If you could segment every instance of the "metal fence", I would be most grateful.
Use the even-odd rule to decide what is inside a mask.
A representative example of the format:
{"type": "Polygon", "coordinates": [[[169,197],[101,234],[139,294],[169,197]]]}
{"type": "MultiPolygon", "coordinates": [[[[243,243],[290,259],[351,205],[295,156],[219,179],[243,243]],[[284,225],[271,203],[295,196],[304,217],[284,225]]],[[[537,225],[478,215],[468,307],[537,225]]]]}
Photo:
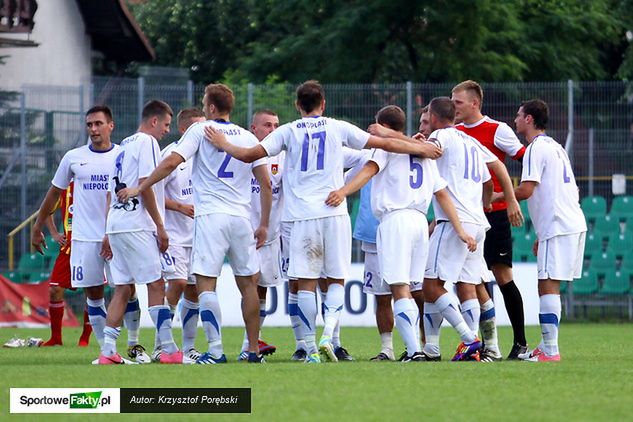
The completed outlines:
{"type": "MultiPolygon", "coordinates": [[[[115,120],[114,142],[118,141],[136,131],[144,102],[158,98],[169,103],[176,112],[181,108],[200,105],[205,87],[185,80],[178,81],[161,78],[115,78],[95,77],[88,83],[76,87],[26,86],[19,92],[0,92],[0,193],[0,265],[1,270],[7,269],[7,233],[37,209],[47,189],[58,162],[66,151],[87,141],[83,112],[93,104],[107,104],[113,109],[115,120]]],[[[548,83],[504,83],[484,84],[483,113],[511,125],[520,102],[525,99],[540,98],[546,101],[550,108],[549,134],[567,146],[582,196],[601,195],[610,203],[612,198],[612,174],[623,174],[629,178],[626,193],[630,195],[633,157],[633,89],[626,82],[567,82],[548,83]]],[[[415,133],[420,109],[436,96],[450,96],[452,84],[409,83],[402,84],[326,85],[326,115],[351,121],[363,129],[373,122],[376,111],[386,104],[397,104],[405,110],[407,117],[407,133],[415,133]]],[[[231,121],[246,127],[253,112],[261,108],[270,108],[278,113],[282,123],[298,118],[294,105],[294,84],[241,84],[232,86],[237,99],[231,121]]],[[[16,257],[29,252],[28,232],[24,230],[16,239],[16,257]]],[[[511,176],[520,176],[520,163],[508,162],[511,176]]],[[[178,137],[175,123],[171,133],[160,143],[164,146],[178,137]]],[[[359,260],[362,254],[354,244],[354,259],[359,260]]]]}

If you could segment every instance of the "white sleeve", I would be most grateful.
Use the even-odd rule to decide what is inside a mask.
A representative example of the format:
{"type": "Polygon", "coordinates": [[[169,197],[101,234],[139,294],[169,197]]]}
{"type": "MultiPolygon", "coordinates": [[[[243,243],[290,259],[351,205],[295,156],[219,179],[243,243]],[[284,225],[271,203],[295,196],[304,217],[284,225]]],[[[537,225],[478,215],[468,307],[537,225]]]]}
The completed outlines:
{"type": "Polygon", "coordinates": [[[482,168],[483,166],[482,182],[485,183],[489,180],[491,179],[491,175],[487,165],[483,165],[482,168]]]}
{"type": "Polygon", "coordinates": [[[545,168],[545,157],[543,152],[543,148],[537,148],[538,144],[534,143],[529,145],[525,154],[524,158],[521,181],[532,181],[540,183],[543,172],[545,168]]]}
{"type": "Polygon", "coordinates": [[[436,161],[429,159],[425,160],[429,163],[431,176],[433,181],[433,192],[435,193],[447,187],[448,185],[445,179],[440,176],[436,161]]]}
{"type": "Polygon", "coordinates": [[[344,138],[343,145],[355,149],[359,150],[363,149],[369,140],[370,134],[367,132],[350,123],[344,121],[340,121],[336,120],[339,128],[344,138]]]}
{"type": "Polygon", "coordinates": [[[272,132],[261,141],[260,144],[265,150],[268,156],[270,157],[278,155],[282,150],[287,149],[286,138],[292,135],[289,131],[291,131],[290,126],[285,125],[272,132]]]}
{"type": "Polygon", "coordinates": [[[439,130],[435,130],[429,135],[428,140],[428,141],[433,143],[443,150],[448,146],[446,140],[451,138],[449,136],[448,138],[442,135],[446,132],[445,131],[439,130]]]}
{"type": "Polygon", "coordinates": [[[482,157],[484,163],[488,164],[497,161],[498,159],[492,152],[485,147],[475,138],[470,137],[475,145],[478,149],[482,157]]]}
{"type": "Polygon", "coordinates": [[[494,140],[494,145],[502,151],[512,157],[516,156],[519,151],[523,148],[523,146],[512,129],[506,124],[502,122],[500,122],[495,133],[494,140]]]}
{"type": "Polygon", "coordinates": [[[148,177],[155,169],[160,159],[159,154],[160,149],[156,140],[150,136],[143,136],[140,140],[138,159],[138,175],[139,179],[148,177]]]}
{"type": "Polygon", "coordinates": [[[70,152],[67,152],[63,157],[59,165],[57,170],[51,183],[56,187],[60,189],[65,189],[68,187],[73,176],[70,166],[71,166],[71,160],[69,156],[70,152]]]}
{"type": "Polygon", "coordinates": [[[369,151],[352,149],[347,147],[343,147],[343,168],[348,169],[356,167],[360,164],[364,164],[367,160],[371,154],[369,151]]]}
{"type": "Polygon", "coordinates": [[[197,152],[202,141],[207,142],[204,138],[203,131],[205,126],[201,124],[194,124],[184,133],[178,145],[170,151],[177,153],[186,160],[191,159],[197,152]]]}
{"type": "Polygon", "coordinates": [[[370,158],[368,161],[372,161],[376,163],[379,169],[378,168],[378,173],[379,173],[384,170],[389,160],[389,155],[391,154],[381,149],[374,149],[370,158]]]}

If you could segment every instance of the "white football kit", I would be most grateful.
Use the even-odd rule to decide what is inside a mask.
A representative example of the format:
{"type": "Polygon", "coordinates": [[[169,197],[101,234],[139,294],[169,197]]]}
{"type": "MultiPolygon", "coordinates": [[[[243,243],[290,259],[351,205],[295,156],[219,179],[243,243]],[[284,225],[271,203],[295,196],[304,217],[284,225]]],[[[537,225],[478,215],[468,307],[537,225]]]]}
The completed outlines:
{"type": "Polygon", "coordinates": [[[563,147],[549,136],[543,134],[537,136],[529,145],[525,154],[521,181],[537,182],[534,192],[528,200],[528,210],[536,231],[538,242],[537,266],[539,279],[572,280],[581,276],[585,237],[587,228],[584,216],[579,204],[579,196],[578,189],[569,159],[563,147]]]}
{"type": "Polygon", "coordinates": [[[465,231],[477,241],[477,248],[475,252],[469,252],[467,246],[458,236],[448,218],[435,199],[433,204],[437,225],[431,237],[429,254],[425,273],[425,277],[444,281],[477,284],[482,283],[483,259],[483,248],[486,232],[490,226],[484,213],[482,200],[483,186],[491,177],[486,164],[498,160],[476,140],[462,132],[451,127],[437,130],[430,135],[430,139],[443,149],[443,155],[436,160],[440,175],[448,182],[447,190],[457,212],[458,217],[465,231]]]}
{"type": "Polygon", "coordinates": [[[108,151],[92,151],[90,144],[68,151],[63,157],[52,181],[55,187],[65,190],[74,179],[73,204],[73,229],[70,260],[71,270],[71,285],[80,288],[102,285],[104,281],[104,271],[107,267],[107,263],[100,255],[102,241],[105,234],[106,198],[110,183],[110,173],[119,149],[118,145],[114,144],[108,151]]]}
{"type": "Polygon", "coordinates": [[[229,142],[242,147],[251,147],[257,145],[258,141],[253,134],[232,123],[223,121],[207,121],[194,124],[190,126],[173,152],[188,160],[195,157],[192,173],[193,195],[195,212],[192,263],[192,273],[214,278],[220,275],[224,259],[227,255],[234,274],[238,276],[248,276],[256,274],[259,270],[259,262],[255,247],[256,242],[250,222],[251,210],[251,180],[253,169],[268,162],[264,159],[258,160],[250,164],[243,163],[210,144],[204,137],[204,128],[210,125],[224,133],[229,142]]]}
{"type": "Polygon", "coordinates": [[[346,201],[336,207],[326,206],[325,201],[330,192],[343,186],[344,157],[342,151],[343,145],[362,150],[370,135],[350,123],[320,116],[302,118],[283,125],[265,138],[261,144],[269,156],[275,156],[285,149],[287,158],[283,177],[284,197],[284,207],[281,220],[293,222],[291,229],[288,276],[293,278],[317,279],[323,275],[336,279],[344,279],[348,277],[351,258],[351,230],[346,201]]]}
{"type": "MultiPolygon", "coordinates": [[[[158,245],[155,235],[156,227],[143,202],[142,196],[130,198],[126,203],[120,203],[116,195],[117,185],[129,187],[138,186],[140,179],[149,177],[160,161],[160,150],[157,140],[151,135],[142,132],[138,132],[123,140],[111,171],[111,201],[106,230],[109,236],[113,257],[111,261],[112,280],[115,285],[139,283],[146,284],[160,279],[162,268],[158,245]]],[[[164,214],[164,188],[162,181],[152,186],[156,201],[156,205],[162,218],[164,214]]]]}

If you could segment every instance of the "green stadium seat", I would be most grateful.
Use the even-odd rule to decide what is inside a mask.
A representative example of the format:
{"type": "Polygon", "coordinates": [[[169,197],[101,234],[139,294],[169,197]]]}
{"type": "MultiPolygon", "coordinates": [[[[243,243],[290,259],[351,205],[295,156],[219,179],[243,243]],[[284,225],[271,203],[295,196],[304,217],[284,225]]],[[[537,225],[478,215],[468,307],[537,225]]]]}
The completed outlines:
{"type": "Polygon", "coordinates": [[[611,208],[610,214],[614,218],[618,220],[627,220],[633,218],[633,196],[619,196],[614,199],[612,203],[611,208]]]}
{"type": "Polygon", "coordinates": [[[620,235],[609,238],[607,250],[611,251],[616,257],[623,257],[625,253],[633,250],[633,235],[626,233],[620,235]]]}
{"type": "Polygon", "coordinates": [[[37,270],[45,270],[45,260],[44,256],[38,253],[33,254],[23,254],[20,259],[18,265],[18,270],[21,272],[31,272],[37,270]]]}
{"type": "Polygon", "coordinates": [[[560,293],[562,294],[566,294],[568,290],[569,282],[565,281],[561,281],[560,284],[560,293]]]}
{"type": "Polygon", "coordinates": [[[609,215],[605,215],[596,219],[593,228],[592,233],[603,238],[608,238],[612,237],[617,236],[621,233],[620,223],[617,218],[613,218],[609,215]]]}
{"type": "Polygon", "coordinates": [[[621,262],[620,269],[620,271],[633,272],[633,251],[630,250],[625,253],[621,262]]]}
{"type": "Polygon", "coordinates": [[[581,202],[581,207],[586,218],[592,221],[607,214],[607,206],[606,199],[601,196],[586,196],[581,202]]]}
{"type": "Polygon", "coordinates": [[[585,246],[584,255],[587,259],[591,259],[593,255],[603,253],[603,239],[599,236],[595,236],[592,232],[586,236],[585,242],[585,246]]]}
{"type": "Polygon", "coordinates": [[[631,277],[631,273],[627,272],[618,271],[606,274],[602,288],[600,290],[600,294],[611,295],[624,295],[630,292],[631,277]]]}
{"type": "Polygon", "coordinates": [[[23,283],[24,279],[23,274],[17,271],[8,271],[10,272],[5,272],[3,273],[4,277],[15,283],[23,283]]]}
{"type": "Polygon", "coordinates": [[[359,212],[360,206],[360,197],[357,197],[352,200],[350,215],[352,229],[352,233],[354,231],[356,220],[359,212]]]}
{"type": "Polygon", "coordinates": [[[47,247],[44,251],[44,255],[46,256],[55,258],[58,254],[60,250],[60,246],[59,245],[51,236],[47,236],[45,240],[46,242],[47,247]]]}
{"type": "Polygon", "coordinates": [[[594,294],[598,291],[599,287],[598,278],[597,273],[591,269],[583,271],[581,279],[579,279],[574,281],[572,286],[574,295],[587,295],[594,294]]]}
{"type": "Polygon", "coordinates": [[[427,219],[429,222],[433,221],[435,217],[434,214],[434,209],[433,205],[430,205],[427,214],[427,219]]]}
{"type": "Polygon", "coordinates": [[[614,272],[616,268],[616,257],[610,251],[606,251],[601,254],[594,255],[590,261],[590,266],[591,270],[595,271],[602,274],[605,274],[609,272],[614,272]]]}
{"type": "Polygon", "coordinates": [[[527,233],[517,236],[513,241],[513,261],[518,262],[532,262],[536,261],[536,257],[533,255],[532,250],[535,239],[535,235],[532,233],[527,233]]]}
{"type": "Polygon", "coordinates": [[[28,282],[31,283],[40,283],[49,279],[51,273],[48,271],[35,271],[28,273],[28,282]]]}

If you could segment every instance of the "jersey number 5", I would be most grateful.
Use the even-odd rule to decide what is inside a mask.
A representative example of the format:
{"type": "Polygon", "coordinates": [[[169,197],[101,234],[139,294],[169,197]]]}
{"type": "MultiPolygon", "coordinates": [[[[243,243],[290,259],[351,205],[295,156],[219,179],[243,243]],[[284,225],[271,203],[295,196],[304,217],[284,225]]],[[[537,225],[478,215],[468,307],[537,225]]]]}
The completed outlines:
{"type": "Polygon", "coordinates": [[[413,156],[409,156],[410,158],[410,171],[413,173],[409,175],[409,179],[410,187],[414,189],[418,188],[422,185],[423,181],[423,167],[419,162],[415,161],[413,156]]]}
{"type": "Polygon", "coordinates": [[[301,171],[307,171],[308,165],[308,155],[310,143],[310,138],[318,140],[317,159],[316,170],[324,170],[324,154],[326,135],[326,131],[321,132],[317,132],[310,135],[306,133],[302,146],[301,157],[301,171]]]}

